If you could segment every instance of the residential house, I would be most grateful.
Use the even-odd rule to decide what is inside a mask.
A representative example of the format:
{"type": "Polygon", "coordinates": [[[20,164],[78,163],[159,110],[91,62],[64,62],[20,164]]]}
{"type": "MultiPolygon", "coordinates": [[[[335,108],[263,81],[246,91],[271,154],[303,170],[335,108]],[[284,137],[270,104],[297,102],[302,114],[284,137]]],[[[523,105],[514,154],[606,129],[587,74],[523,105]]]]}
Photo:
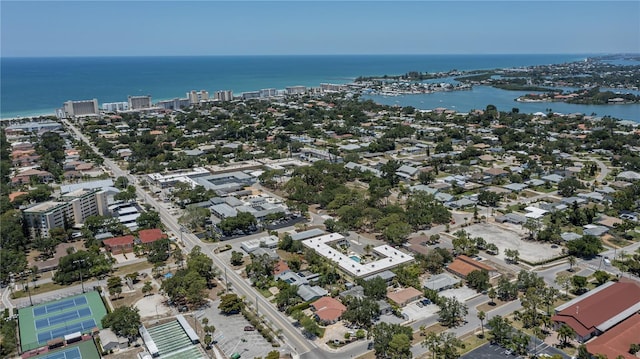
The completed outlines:
{"type": "Polygon", "coordinates": [[[116,237],[103,240],[103,243],[107,251],[111,252],[113,254],[117,254],[133,252],[134,242],[135,238],[131,235],[125,235],[127,236],[116,237]]]}
{"type": "Polygon", "coordinates": [[[438,292],[445,290],[450,289],[454,287],[459,283],[460,283],[460,279],[445,272],[440,274],[434,275],[427,279],[423,283],[423,288],[434,290],[438,292]]]}
{"type": "Polygon", "coordinates": [[[312,286],[305,284],[298,287],[297,294],[306,302],[312,301],[327,295],[328,291],[321,287],[317,286],[312,286]]]}
{"type": "Polygon", "coordinates": [[[38,182],[47,183],[52,182],[54,179],[53,175],[50,172],[36,169],[29,169],[19,173],[11,179],[12,185],[16,185],[29,184],[32,178],[35,178],[38,182]]]}
{"type": "Polygon", "coordinates": [[[333,298],[329,297],[323,297],[310,304],[315,316],[321,324],[327,325],[332,324],[338,321],[347,308],[339,301],[333,298]]]}
{"type": "Polygon", "coordinates": [[[454,260],[454,261],[447,266],[447,270],[454,274],[459,276],[464,279],[473,271],[478,270],[484,270],[488,272],[490,277],[498,271],[493,267],[464,255],[458,255],[454,260]]]}
{"type": "Polygon", "coordinates": [[[161,239],[166,238],[167,238],[167,235],[162,233],[161,229],[156,228],[154,229],[144,229],[139,231],[138,233],[138,237],[140,244],[145,245],[147,245],[161,239]]]}
{"type": "Polygon", "coordinates": [[[419,299],[423,296],[423,292],[419,290],[412,287],[397,289],[393,291],[387,293],[387,298],[398,306],[403,307],[409,303],[419,299]]]}

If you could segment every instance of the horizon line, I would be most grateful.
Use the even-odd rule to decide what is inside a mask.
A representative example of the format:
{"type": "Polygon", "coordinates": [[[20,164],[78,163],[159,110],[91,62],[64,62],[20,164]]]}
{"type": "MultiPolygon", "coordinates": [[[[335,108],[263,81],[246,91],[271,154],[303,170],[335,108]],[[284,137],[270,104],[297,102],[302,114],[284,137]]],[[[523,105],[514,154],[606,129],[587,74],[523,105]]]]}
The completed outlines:
{"type": "Polygon", "coordinates": [[[529,56],[534,55],[538,56],[553,55],[590,55],[594,56],[613,55],[628,55],[639,56],[640,52],[591,52],[545,53],[501,53],[498,52],[494,53],[401,53],[394,54],[384,53],[351,53],[329,54],[203,54],[181,55],[162,55],[158,54],[152,55],[71,55],[67,56],[63,55],[22,56],[0,56],[0,59],[10,59],[65,58],[121,58],[144,57],[290,57],[297,56],[301,57],[336,56],[475,56],[516,55],[529,56]]]}

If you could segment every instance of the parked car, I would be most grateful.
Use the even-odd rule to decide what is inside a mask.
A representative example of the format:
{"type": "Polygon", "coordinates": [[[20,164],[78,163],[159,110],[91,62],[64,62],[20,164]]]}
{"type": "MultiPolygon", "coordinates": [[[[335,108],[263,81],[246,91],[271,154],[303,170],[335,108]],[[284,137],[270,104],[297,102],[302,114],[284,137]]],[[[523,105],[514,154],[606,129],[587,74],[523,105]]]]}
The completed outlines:
{"type": "Polygon", "coordinates": [[[245,326],[244,329],[244,331],[253,331],[256,329],[252,326],[245,326]]]}

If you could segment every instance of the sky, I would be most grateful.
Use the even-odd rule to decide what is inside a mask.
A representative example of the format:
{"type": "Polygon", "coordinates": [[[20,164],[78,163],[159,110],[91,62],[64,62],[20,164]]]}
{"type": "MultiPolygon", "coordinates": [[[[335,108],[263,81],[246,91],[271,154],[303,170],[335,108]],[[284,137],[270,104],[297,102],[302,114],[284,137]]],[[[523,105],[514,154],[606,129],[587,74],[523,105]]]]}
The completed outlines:
{"type": "Polygon", "coordinates": [[[640,53],[640,1],[413,1],[192,1],[13,1],[1,0],[0,5],[0,57],[94,56],[291,55],[334,54],[566,54],[640,53]]]}

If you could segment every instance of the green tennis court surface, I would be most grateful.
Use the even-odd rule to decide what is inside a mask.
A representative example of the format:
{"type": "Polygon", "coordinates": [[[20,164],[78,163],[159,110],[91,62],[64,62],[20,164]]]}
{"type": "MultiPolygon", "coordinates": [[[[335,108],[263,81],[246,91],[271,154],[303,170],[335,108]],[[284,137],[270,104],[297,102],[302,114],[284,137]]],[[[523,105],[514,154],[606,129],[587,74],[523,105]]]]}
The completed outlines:
{"type": "MultiPolygon", "coordinates": [[[[106,310],[97,291],[86,293],[30,307],[19,309],[20,338],[22,350],[26,351],[44,346],[51,339],[62,338],[66,335],[77,332],[88,333],[95,327],[102,329],[101,320],[106,314],[106,310]]],[[[73,352],[64,357],[46,358],[49,359],[74,359],[73,352]]]]}
{"type": "Polygon", "coordinates": [[[99,359],[100,357],[98,350],[92,340],[88,340],[83,342],[62,348],[51,351],[46,353],[31,357],[31,359],[99,359]]]}

